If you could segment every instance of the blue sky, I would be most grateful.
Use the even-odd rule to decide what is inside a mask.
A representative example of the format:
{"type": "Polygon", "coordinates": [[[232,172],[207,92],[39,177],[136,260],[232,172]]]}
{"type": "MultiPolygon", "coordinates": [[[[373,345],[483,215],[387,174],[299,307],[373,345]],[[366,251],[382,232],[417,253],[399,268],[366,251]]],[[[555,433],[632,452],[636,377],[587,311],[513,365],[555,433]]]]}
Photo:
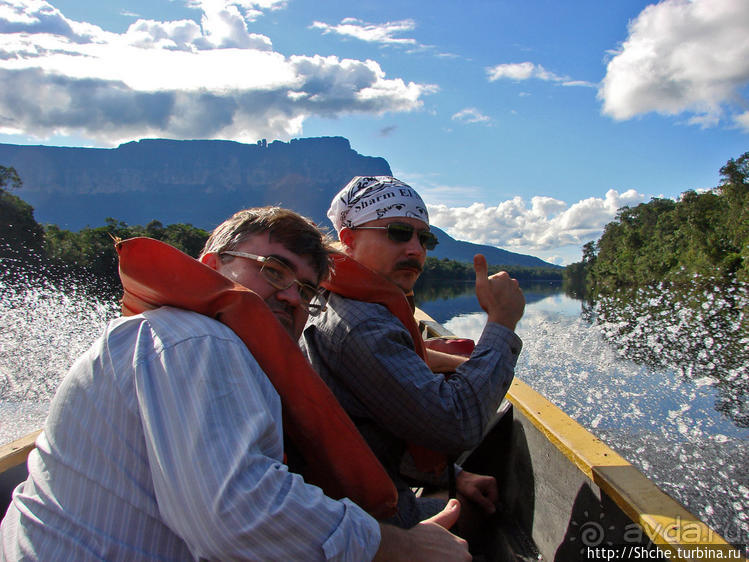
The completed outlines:
{"type": "Polygon", "coordinates": [[[656,196],[676,198],[685,190],[715,187],[721,166],[749,149],[749,3],[745,0],[667,0],[657,3],[616,0],[436,1],[215,0],[0,0],[0,142],[104,147],[139,138],[223,138],[245,142],[313,136],[345,136],[359,153],[387,158],[396,176],[418,189],[429,205],[432,222],[457,238],[496,246],[564,264],[579,260],[581,244],[596,239],[621,205],[635,205],[656,196]]]}

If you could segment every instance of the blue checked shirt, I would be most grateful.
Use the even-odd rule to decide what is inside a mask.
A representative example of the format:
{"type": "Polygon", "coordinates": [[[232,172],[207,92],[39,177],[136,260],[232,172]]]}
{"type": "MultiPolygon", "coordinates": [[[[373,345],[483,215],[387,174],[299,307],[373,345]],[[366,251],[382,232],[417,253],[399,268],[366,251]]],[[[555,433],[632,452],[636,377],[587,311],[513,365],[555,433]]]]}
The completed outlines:
{"type": "Polygon", "coordinates": [[[327,309],[322,315],[308,319],[300,344],[315,369],[327,383],[394,481],[399,493],[399,518],[393,522],[405,527],[415,524],[421,516],[415,499],[400,469],[407,441],[455,456],[478,445],[511,383],[522,343],[514,332],[496,323],[487,323],[472,355],[449,379],[434,374],[414,350],[411,336],[401,322],[382,305],[363,302],[331,294],[327,309]]]}
{"type": "Polygon", "coordinates": [[[380,544],[379,524],[349,500],[334,501],[281,464],[283,452],[280,397],[240,339],[225,325],[192,312],[164,308],[111,322],[102,337],[75,363],[55,395],[46,425],[29,460],[30,478],[15,490],[13,502],[0,528],[4,559],[75,560],[177,560],[206,559],[295,560],[371,560],[380,544]]]}

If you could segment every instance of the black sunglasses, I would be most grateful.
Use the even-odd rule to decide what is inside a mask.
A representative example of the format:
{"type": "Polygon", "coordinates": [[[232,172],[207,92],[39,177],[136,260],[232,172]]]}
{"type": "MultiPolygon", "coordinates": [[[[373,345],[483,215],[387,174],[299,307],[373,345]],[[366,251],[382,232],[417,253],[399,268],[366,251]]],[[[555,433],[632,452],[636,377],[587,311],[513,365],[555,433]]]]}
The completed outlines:
{"type": "Polygon", "coordinates": [[[360,226],[352,227],[352,230],[361,230],[365,229],[380,230],[386,230],[388,238],[394,242],[405,243],[409,242],[416,231],[420,244],[427,250],[433,250],[438,243],[437,235],[428,230],[416,230],[414,226],[406,223],[394,222],[384,226],[369,226],[371,227],[360,226]]]}

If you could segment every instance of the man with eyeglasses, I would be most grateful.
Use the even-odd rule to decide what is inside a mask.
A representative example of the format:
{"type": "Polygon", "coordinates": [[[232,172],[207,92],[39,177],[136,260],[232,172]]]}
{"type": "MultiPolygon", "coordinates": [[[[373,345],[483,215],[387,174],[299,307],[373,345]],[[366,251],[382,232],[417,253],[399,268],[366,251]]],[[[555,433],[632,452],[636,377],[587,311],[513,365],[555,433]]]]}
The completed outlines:
{"type": "MultiPolygon", "coordinates": [[[[417,192],[410,186],[390,176],[355,177],[334,197],[328,214],[338,234],[343,253],[336,258],[332,280],[324,285],[329,291],[327,310],[309,319],[300,344],[314,367],[332,389],[394,481],[399,493],[398,513],[392,522],[408,528],[444,507],[444,502],[429,498],[416,498],[410,486],[424,483],[444,482],[446,460],[477,446],[510,385],[522,343],[513,330],[524,312],[525,301],[517,282],[504,272],[488,277],[485,257],[475,256],[477,298],[489,319],[470,359],[424,349],[408,298],[422,271],[427,251],[434,248],[438,241],[429,228],[428,209],[417,192]],[[440,373],[454,372],[448,378],[440,373]]],[[[462,471],[456,476],[457,492],[490,514],[494,511],[497,491],[495,478],[462,471]]]]}
{"type": "MultiPolygon", "coordinates": [[[[0,527],[0,558],[10,560],[372,560],[471,560],[464,541],[446,531],[460,512],[457,502],[427,523],[408,531],[379,523],[349,499],[333,500],[283,464],[291,402],[264,365],[261,350],[251,345],[238,327],[257,322],[253,329],[281,339],[280,354],[300,356],[297,365],[317,379],[295,344],[308,317],[325,307],[317,285],[328,275],[330,246],[312,222],[290,211],[272,207],[240,211],[217,228],[208,240],[199,260],[225,277],[215,275],[187,256],[149,239],[118,242],[126,306],[175,286],[190,287],[189,275],[202,279],[200,286],[229,284],[214,316],[165,306],[109,322],[103,334],[72,367],[53,400],[47,422],[28,461],[29,478],[15,490],[12,503],[0,527]],[[151,252],[134,267],[122,248],[130,242],[151,252]],[[233,314],[242,322],[233,325],[226,317],[233,314]],[[274,315],[284,329],[274,327],[274,315]],[[238,312],[231,303],[242,303],[238,312]]],[[[293,373],[279,373],[309,390],[317,387],[293,373]]],[[[332,468],[347,458],[330,459],[332,468]]],[[[185,301],[201,300],[189,294],[185,301]]],[[[323,421],[330,424],[330,410],[323,421]]]]}

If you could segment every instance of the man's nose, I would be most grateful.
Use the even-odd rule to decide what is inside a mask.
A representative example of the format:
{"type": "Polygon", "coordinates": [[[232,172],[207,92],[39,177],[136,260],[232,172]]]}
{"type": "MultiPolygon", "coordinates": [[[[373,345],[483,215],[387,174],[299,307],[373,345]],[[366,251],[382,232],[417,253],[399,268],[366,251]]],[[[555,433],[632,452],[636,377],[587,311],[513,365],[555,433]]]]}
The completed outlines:
{"type": "Polygon", "coordinates": [[[281,289],[277,290],[275,294],[277,299],[286,302],[295,307],[301,306],[301,296],[299,292],[298,287],[296,283],[292,283],[290,286],[285,289],[281,289]]]}
{"type": "Polygon", "coordinates": [[[411,238],[407,243],[406,251],[409,256],[415,256],[425,254],[426,251],[424,247],[421,243],[417,232],[414,232],[411,238]]]}

